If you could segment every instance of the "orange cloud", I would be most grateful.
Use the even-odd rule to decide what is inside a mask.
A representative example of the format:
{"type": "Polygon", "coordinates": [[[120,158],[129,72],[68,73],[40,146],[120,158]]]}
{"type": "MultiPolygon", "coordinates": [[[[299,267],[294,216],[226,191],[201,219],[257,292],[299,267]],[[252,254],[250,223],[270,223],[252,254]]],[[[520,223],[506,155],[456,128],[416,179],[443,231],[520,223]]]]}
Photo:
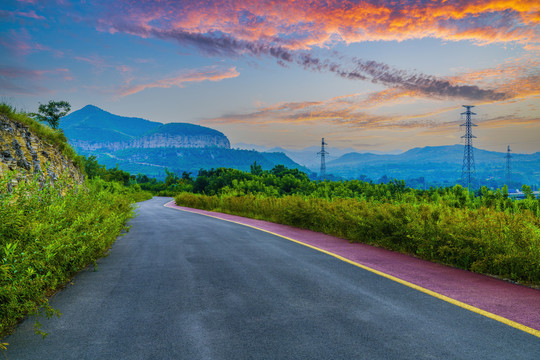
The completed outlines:
{"type": "Polygon", "coordinates": [[[455,108],[447,108],[436,111],[409,115],[405,114],[397,115],[382,115],[365,112],[367,100],[373,98],[372,93],[363,98],[358,94],[336,97],[325,101],[311,102],[289,102],[261,108],[254,112],[245,114],[232,114],[202,121],[208,124],[245,124],[256,125],[279,124],[298,124],[322,123],[344,125],[351,127],[376,128],[417,128],[437,126],[430,118],[455,108]]]}
{"type": "Polygon", "coordinates": [[[537,27],[540,19],[540,6],[538,0],[444,0],[399,2],[391,1],[309,1],[305,0],[293,1],[284,0],[268,1],[254,0],[240,1],[220,0],[209,2],[177,1],[155,1],[128,2],[120,1],[113,5],[115,15],[100,21],[111,31],[132,31],[137,27],[147,30],[180,30],[194,34],[223,33],[240,40],[269,42],[293,50],[324,46],[340,41],[348,43],[381,40],[385,41],[415,39],[430,37],[453,41],[468,40],[478,44],[499,43],[513,41],[524,44],[538,42],[540,38],[537,27]]]}
{"type": "Polygon", "coordinates": [[[125,86],[118,91],[118,95],[122,97],[134,94],[149,88],[169,88],[174,86],[183,87],[185,83],[193,82],[212,81],[219,81],[230,78],[236,77],[240,75],[234,66],[228,69],[218,69],[215,67],[209,67],[204,69],[197,69],[185,72],[177,76],[162,79],[149,83],[125,86]]]}

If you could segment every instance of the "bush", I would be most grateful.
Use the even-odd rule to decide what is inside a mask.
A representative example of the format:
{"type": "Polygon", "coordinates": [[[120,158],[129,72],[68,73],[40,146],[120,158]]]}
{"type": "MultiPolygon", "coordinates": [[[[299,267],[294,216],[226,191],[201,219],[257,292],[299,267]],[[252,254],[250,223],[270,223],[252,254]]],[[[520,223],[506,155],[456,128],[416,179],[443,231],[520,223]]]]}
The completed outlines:
{"type": "Polygon", "coordinates": [[[97,179],[79,185],[63,175],[54,185],[48,184],[42,187],[36,180],[19,183],[11,192],[7,192],[7,184],[19,174],[9,172],[0,178],[0,337],[6,335],[18,321],[28,314],[36,314],[40,307],[44,307],[50,315],[52,310],[48,305],[47,296],[64,285],[73,275],[105,254],[134,213],[129,198],[120,186],[97,179]]]}

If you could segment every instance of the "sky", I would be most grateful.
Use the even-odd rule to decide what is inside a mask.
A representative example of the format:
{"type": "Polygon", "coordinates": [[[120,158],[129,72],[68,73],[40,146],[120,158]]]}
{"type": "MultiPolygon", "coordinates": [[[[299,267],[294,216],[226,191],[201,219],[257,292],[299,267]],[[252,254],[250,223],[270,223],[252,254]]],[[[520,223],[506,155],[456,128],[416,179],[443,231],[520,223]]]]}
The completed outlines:
{"type": "Polygon", "coordinates": [[[540,152],[540,2],[536,0],[336,0],[318,1],[296,0],[139,1],[129,0],[2,0],[0,8],[0,100],[27,112],[36,112],[40,103],[64,100],[70,103],[73,111],[91,104],[117,115],[139,117],[164,123],[187,122],[214,128],[224,133],[232,142],[297,149],[320,144],[322,136],[331,147],[352,148],[358,151],[403,151],[416,147],[461,144],[464,105],[474,105],[474,147],[504,152],[508,145],[517,153],[540,152]]]}

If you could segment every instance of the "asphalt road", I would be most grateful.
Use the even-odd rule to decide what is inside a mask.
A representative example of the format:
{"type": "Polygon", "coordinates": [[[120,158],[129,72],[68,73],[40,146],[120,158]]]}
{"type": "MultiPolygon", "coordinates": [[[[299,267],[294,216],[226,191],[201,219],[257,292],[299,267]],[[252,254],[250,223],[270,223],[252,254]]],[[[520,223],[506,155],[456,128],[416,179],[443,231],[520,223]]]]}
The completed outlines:
{"type": "Polygon", "coordinates": [[[51,300],[51,305],[63,313],[62,317],[43,322],[43,329],[50,334],[45,340],[34,334],[32,320],[24,321],[13,335],[3,340],[10,343],[7,354],[9,359],[308,359],[538,359],[540,352],[539,338],[417,291],[296,243],[254,229],[204,216],[163,207],[167,199],[155,198],[141,204],[139,216],[133,220],[130,232],[116,242],[109,256],[99,261],[97,272],[90,268],[75,277],[73,283],[51,300]]]}

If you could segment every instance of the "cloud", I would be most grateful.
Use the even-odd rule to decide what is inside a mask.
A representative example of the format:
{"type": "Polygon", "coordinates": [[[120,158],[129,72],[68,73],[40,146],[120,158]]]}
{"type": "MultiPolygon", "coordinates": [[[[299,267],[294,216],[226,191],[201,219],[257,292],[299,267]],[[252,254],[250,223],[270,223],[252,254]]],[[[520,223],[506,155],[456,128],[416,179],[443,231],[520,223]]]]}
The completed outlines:
{"type": "MultiPolygon", "coordinates": [[[[444,100],[448,97],[475,98],[480,101],[475,105],[496,104],[504,104],[540,96],[540,73],[538,69],[539,61],[535,59],[522,58],[513,60],[492,68],[463,72],[453,77],[437,79],[426,75],[412,74],[390,68],[386,65],[372,62],[366,63],[361,62],[358,70],[372,77],[373,81],[379,81],[389,86],[386,90],[364,94],[355,94],[336,97],[324,101],[283,103],[262,107],[251,113],[243,114],[229,114],[216,118],[203,121],[209,123],[282,124],[319,123],[336,124],[354,127],[377,128],[437,128],[447,126],[453,122],[435,120],[442,114],[455,110],[455,106],[441,108],[437,110],[421,112],[416,114],[380,115],[368,112],[369,109],[377,109],[389,103],[395,105],[400,102],[409,103],[423,99],[431,93],[444,100]],[[461,85],[476,82],[490,88],[486,90],[475,86],[461,85]],[[466,96],[462,92],[469,92],[466,96]]],[[[540,120],[533,117],[524,117],[522,123],[540,120]]],[[[502,123],[506,118],[497,122],[502,123]]]]}
{"type": "Polygon", "coordinates": [[[44,94],[52,92],[51,90],[39,84],[43,81],[46,80],[48,76],[60,76],[65,80],[71,80],[71,77],[69,69],[63,68],[44,70],[36,70],[12,66],[6,66],[0,65],[0,95],[16,94],[23,95],[33,95],[44,94]]]}
{"type": "Polygon", "coordinates": [[[63,57],[63,52],[38,43],[32,41],[31,37],[27,30],[22,29],[18,32],[11,30],[6,34],[1,34],[4,35],[0,37],[0,46],[4,47],[9,51],[17,56],[25,56],[33,53],[42,51],[51,52],[54,56],[59,57],[63,57]]]}
{"type": "MultiPolygon", "coordinates": [[[[307,51],[315,46],[325,46],[333,41],[400,40],[387,34],[401,35],[409,33],[410,38],[434,37],[433,33],[410,33],[410,28],[418,26],[413,20],[417,18],[427,19],[438,18],[453,19],[453,23],[443,27],[447,34],[444,38],[461,37],[474,30],[479,34],[482,30],[485,36],[476,38],[476,43],[489,43],[488,38],[499,41],[504,23],[522,18],[515,14],[528,14],[536,8],[526,1],[518,7],[509,2],[484,2],[477,0],[475,7],[462,2],[448,1],[443,3],[433,2],[419,4],[411,2],[411,6],[364,2],[360,4],[345,1],[329,2],[322,8],[319,3],[312,7],[299,5],[302,1],[292,4],[288,2],[262,3],[258,7],[248,1],[241,4],[217,1],[213,7],[188,3],[178,7],[176,2],[144,2],[124,10],[125,16],[101,19],[101,26],[112,32],[124,32],[143,37],[153,37],[166,40],[174,40],[185,46],[193,46],[208,55],[237,57],[245,54],[256,57],[265,56],[273,57],[280,65],[295,64],[307,70],[319,72],[329,72],[346,79],[372,82],[433,98],[457,98],[478,101],[497,101],[509,98],[509,94],[491,89],[485,89],[473,84],[459,84],[448,79],[411,71],[397,69],[383,63],[357,58],[350,58],[333,53],[327,58],[316,57],[307,51]],[[373,37],[354,37],[351,33],[365,33],[382,26],[386,30],[373,37]],[[504,12],[496,17],[496,26],[483,24],[495,12],[504,12]],[[466,25],[457,26],[455,22],[464,20],[466,25]],[[471,30],[471,24],[477,24],[480,28],[471,30]],[[317,35],[304,36],[304,32],[317,35]],[[314,36],[322,36],[316,42],[314,36]],[[370,26],[364,28],[366,20],[370,26]],[[340,18],[340,25],[335,23],[340,18]]],[[[528,42],[531,38],[530,27],[518,28],[513,27],[506,35],[515,37],[524,32],[530,34],[521,39],[528,42]]]]}
{"type": "Polygon", "coordinates": [[[35,10],[23,11],[12,11],[0,10],[0,17],[5,17],[9,18],[16,17],[23,17],[30,18],[38,20],[44,20],[45,18],[46,17],[36,14],[35,10]]]}
{"type": "Polygon", "coordinates": [[[521,58],[508,61],[495,67],[462,73],[455,76],[450,79],[454,83],[459,84],[469,82],[474,82],[493,89],[498,92],[507,94],[506,100],[522,99],[527,97],[540,95],[540,61],[534,58],[521,58]]]}
{"type": "Polygon", "coordinates": [[[233,67],[226,69],[219,69],[215,67],[209,67],[201,69],[196,69],[184,72],[179,75],[158,80],[148,83],[132,85],[127,85],[118,90],[118,95],[122,97],[134,94],[149,88],[169,88],[174,86],[179,87],[183,87],[185,83],[193,82],[212,81],[218,81],[239,76],[239,74],[235,67],[233,67]]]}
{"type": "Polygon", "coordinates": [[[455,109],[455,107],[442,109],[415,114],[400,114],[394,115],[378,114],[367,112],[365,104],[374,98],[373,94],[364,95],[354,94],[352,95],[335,97],[325,101],[303,102],[288,102],[260,108],[253,112],[242,114],[229,114],[216,118],[206,119],[201,122],[208,124],[244,124],[257,126],[261,125],[276,124],[299,125],[317,123],[318,125],[331,124],[351,128],[373,129],[392,128],[424,128],[441,126],[444,122],[432,120],[438,115],[455,109]]]}
{"type": "Polygon", "coordinates": [[[308,49],[330,45],[336,42],[353,43],[367,41],[400,41],[412,39],[435,38],[452,41],[467,40],[480,45],[495,43],[517,42],[523,44],[539,41],[538,24],[540,7],[536,0],[422,0],[399,2],[388,0],[354,0],[316,1],[300,0],[296,1],[280,0],[271,1],[257,0],[236,1],[224,0],[207,1],[171,0],[134,2],[125,0],[110,3],[110,15],[101,22],[112,31],[126,31],[126,24],[147,29],[170,30],[182,30],[187,33],[207,34],[217,32],[229,35],[237,39],[251,42],[261,40],[283,46],[290,50],[308,49]],[[123,21],[122,30],[116,26],[123,21]]]}

